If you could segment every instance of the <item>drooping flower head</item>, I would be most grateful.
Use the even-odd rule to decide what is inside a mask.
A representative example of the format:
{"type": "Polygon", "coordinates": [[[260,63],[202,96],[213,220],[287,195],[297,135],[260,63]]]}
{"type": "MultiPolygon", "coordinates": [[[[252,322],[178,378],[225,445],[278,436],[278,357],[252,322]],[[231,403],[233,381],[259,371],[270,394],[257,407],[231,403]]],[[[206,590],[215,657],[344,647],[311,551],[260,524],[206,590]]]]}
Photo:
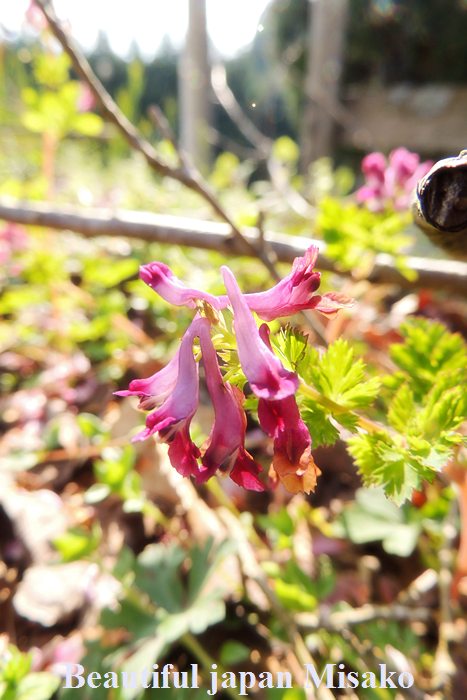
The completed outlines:
{"type": "Polygon", "coordinates": [[[147,416],[145,429],[132,439],[139,441],[157,434],[160,440],[169,444],[168,455],[173,466],[184,476],[193,476],[198,483],[206,482],[218,469],[228,473],[235,483],[250,490],[260,491],[265,489],[258,477],[261,469],[244,447],[246,424],[246,416],[242,406],[244,397],[241,391],[223,380],[210,334],[210,321],[197,316],[184,335],[178,352],[165,367],[148,378],[133,380],[128,390],[115,392],[120,396],[136,396],[140,398],[139,408],[154,411],[147,416]],[[198,366],[193,353],[193,341],[199,337],[208,390],[214,407],[215,417],[213,428],[206,444],[202,451],[192,442],[189,431],[191,422],[198,406],[198,366]]]}
{"type": "MultiPolygon", "coordinates": [[[[311,437],[307,428],[302,419],[294,396],[290,396],[281,400],[271,401],[261,398],[258,405],[258,418],[262,428],[274,441],[274,452],[272,466],[277,477],[289,492],[295,493],[302,492],[309,493],[315,489],[317,478],[320,472],[315,463],[311,454],[311,437]]],[[[270,347],[268,328],[264,323],[260,329],[260,335],[266,346],[270,347]]]]}
{"type": "Polygon", "coordinates": [[[221,269],[227,291],[234,313],[234,325],[238,354],[242,368],[252,390],[258,397],[273,400],[278,400],[294,394],[298,387],[298,378],[294,373],[285,369],[280,361],[261,339],[256,323],[232,272],[224,265],[221,269]]]}
{"type": "Polygon", "coordinates": [[[349,299],[334,293],[319,295],[320,274],[314,268],[319,250],[312,246],[300,257],[295,259],[290,274],[267,291],[243,295],[229,267],[221,267],[227,295],[216,296],[184,285],[164,263],[155,262],[142,266],[140,273],[142,279],[168,303],[198,310],[196,316],[184,335],[178,352],[164,368],[147,378],[132,380],[128,390],[115,393],[121,396],[139,396],[140,408],[151,411],[146,420],[146,427],[133,439],[140,440],[156,434],[163,441],[169,444],[168,455],[173,466],[184,476],[192,476],[197,483],[203,483],[218,471],[228,474],[235,483],[251,490],[260,491],[265,488],[259,477],[262,468],[245,449],[246,418],[243,393],[223,378],[211,335],[212,325],[219,321],[219,313],[229,305],[233,312],[233,327],[240,364],[251,390],[259,398],[258,415],[261,427],[273,439],[274,449],[271,475],[293,493],[314,490],[319,471],[311,456],[311,436],[301,417],[295,398],[299,382],[296,374],[285,368],[273,351],[269,339],[269,327],[264,323],[259,330],[252,312],[267,321],[306,309],[314,309],[328,315],[351,303],[349,299]],[[190,438],[190,424],[198,406],[198,364],[193,352],[193,342],[198,338],[208,391],[214,410],[214,421],[209,437],[200,449],[190,438]]]}
{"type": "Polygon", "coordinates": [[[208,326],[204,325],[199,331],[199,335],[207,386],[215,413],[215,421],[203,455],[200,480],[204,481],[214,474],[218,469],[230,472],[230,477],[239,485],[251,490],[261,491],[265,488],[258,478],[261,468],[246,450],[244,446],[246,426],[246,416],[243,407],[244,396],[238,388],[223,381],[219,366],[216,352],[211,339],[208,326]]]}
{"type": "Polygon", "coordinates": [[[177,356],[162,370],[146,380],[135,380],[127,394],[138,394],[141,399],[140,405],[144,408],[156,406],[155,410],[147,416],[145,429],[132,439],[143,440],[152,435],[157,433],[162,441],[169,443],[169,457],[173,465],[183,476],[196,475],[199,471],[198,458],[201,452],[191,440],[189,433],[189,426],[198,406],[198,367],[193,354],[193,342],[196,329],[195,324],[202,319],[195,319],[183,336],[177,356]]]}

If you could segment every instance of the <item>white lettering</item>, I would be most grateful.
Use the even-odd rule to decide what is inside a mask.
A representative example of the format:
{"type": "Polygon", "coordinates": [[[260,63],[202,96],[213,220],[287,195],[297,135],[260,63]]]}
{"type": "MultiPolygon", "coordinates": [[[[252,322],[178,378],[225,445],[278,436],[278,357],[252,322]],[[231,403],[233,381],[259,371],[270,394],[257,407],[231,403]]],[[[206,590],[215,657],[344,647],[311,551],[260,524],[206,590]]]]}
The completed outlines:
{"type": "Polygon", "coordinates": [[[96,672],[93,672],[89,673],[86,680],[87,684],[90,688],[95,689],[101,686],[102,685],[101,681],[101,677],[100,673],[96,672]]]}
{"type": "Polygon", "coordinates": [[[372,672],[364,672],[362,675],[363,682],[362,684],[362,688],[375,688],[377,687],[376,682],[376,677],[374,673],[372,672]]]}
{"type": "Polygon", "coordinates": [[[105,688],[119,688],[118,677],[116,672],[107,672],[103,674],[103,677],[104,681],[103,686],[105,688]]]}
{"type": "Polygon", "coordinates": [[[412,674],[408,672],[403,672],[399,674],[398,679],[398,683],[400,687],[404,688],[408,688],[413,686],[414,684],[414,678],[412,674]]]}
{"type": "Polygon", "coordinates": [[[394,671],[387,673],[386,666],[385,664],[380,664],[380,688],[397,688],[396,684],[390,679],[394,676],[396,672],[394,671]]]}
{"type": "Polygon", "coordinates": [[[311,688],[311,681],[316,688],[320,687],[322,683],[325,676],[326,676],[326,682],[325,684],[327,688],[334,688],[333,677],[333,669],[336,664],[326,664],[322,673],[321,676],[319,676],[313,664],[306,664],[305,667],[306,671],[305,688],[311,688]]]}
{"type": "Polygon", "coordinates": [[[85,680],[83,676],[84,671],[84,667],[80,664],[64,664],[65,668],[66,668],[64,688],[82,688],[85,684],[85,680]],[[77,679],[78,683],[77,685],[73,685],[72,679],[77,679]],[[71,670],[75,669],[74,674],[71,670]]]}
{"type": "Polygon", "coordinates": [[[251,672],[239,672],[239,695],[248,695],[247,690],[253,688],[256,682],[255,675],[251,672]]]}

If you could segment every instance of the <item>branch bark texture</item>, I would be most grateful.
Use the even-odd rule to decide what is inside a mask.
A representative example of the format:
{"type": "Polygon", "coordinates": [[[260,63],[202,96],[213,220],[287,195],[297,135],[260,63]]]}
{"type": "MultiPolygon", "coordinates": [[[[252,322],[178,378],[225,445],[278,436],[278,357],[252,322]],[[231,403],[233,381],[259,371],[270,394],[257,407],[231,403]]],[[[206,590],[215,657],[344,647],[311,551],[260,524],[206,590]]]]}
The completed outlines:
{"type": "MultiPolygon", "coordinates": [[[[0,219],[26,225],[47,227],[52,229],[73,231],[90,238],[100,236],[118,236],[145,241],[187,246],[219,251],[228,255],[244,255],[245,251],[227,224],[142,212],[121,211],[113,212],[102,209],[87,210],[86,214],[71,207],[53,207],[36,203],[19,205],[8,200],[0,199],[0,219]]],[[[467,297],[467,262],[410,257],[406,258],[408,266],[417,272],[418,278],[414,281],[407,280],[395,267],[391,256],[381,254],[376,256],[374,268],[368,278],[370,282],[380,284],[393,284],[407,290],[421,288],[445,290],[467,297]]],[[[323,243],[312,238],[292,236],[271,232],[264,232],[264,240],[276,255],[278,261],[291,263],[295,257],[302,255],[312,243],[320,248],[318,268],[349,277],[350,273],[341,271],[326,257],[323,243]]],[[[245,239],[252,242],[259,239],[257,228],[245,229],[245,239]]]]}

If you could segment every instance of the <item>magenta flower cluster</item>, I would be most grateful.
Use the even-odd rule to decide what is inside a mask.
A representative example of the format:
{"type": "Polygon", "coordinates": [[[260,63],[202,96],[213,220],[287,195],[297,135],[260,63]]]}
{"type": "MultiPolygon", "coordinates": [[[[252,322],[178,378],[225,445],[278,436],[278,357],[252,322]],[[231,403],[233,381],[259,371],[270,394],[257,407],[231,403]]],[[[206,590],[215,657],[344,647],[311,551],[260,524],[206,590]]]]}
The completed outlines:
{"type": "Polygon", "coordinates": [[[401,211],[409,207],[417,183],[431,168],[434,162],[430,161],[421,162],[418,154],[409,151],[405,148],[401,147],[391,152],[388,159],[380,152],[373,152],[364,157],[362,161],[362,171],[365,177],[365,184],[356,193],[357,201],[372,211],[380,212],[390,208],[401,211]]]}
{"type": "Polygon", "coordinates": [[[320,273],[313,270],[319,250],[312,246],[303,257],[295,259],[291,273],[266,292],[242,294],[235,277],[228,267],[221,268],[227,295],[215,296],[199,290],[186,287],[164,263],[154,262],[140,267],[140,277],[161,297],[175,306],[186,306],[197,310],[195,317],[184,335],[177,353],[165,367],[148,378],[132,380],[128,390],[116,393],[121,396],[139,396],[139,408],[150,411],[144,428],[133,440],[143,440],[156,433],[161,441],[168,443],[168,453],[171,463],[180,474],[194,478],[197,483],[203,483],[218,471],[228,473],[233,481],[244,488],[257,491],[265,490],[259,475],[263,469],[245,449],[246,415],[243,407],[244,393],[224,379],[211,335],[216,317],[215,313],[202,314],[208,305],[217,313],[228,306],[233,310],[233,323],[239,360],[251,390],[259,399],[258,414],[261,427],[274,440],[274,455],[270,475],[292,492],[313,490],[319,472],[311,455],[311,436],[300,416],[295,397],[299,382],[297,375],[286,369],[273,351],[269,339],[269,328],[265,323],[258,327],[252,312],[266,321],[293,314],[304,309],[314,309],[328,315],[349,304],[349,300],[336,293],[316,294],[320,281],[320,273]],[[199,403],[199,385],[198,366],[193,349],[194,339],[198,339],[207,387],[214,411],[214,422],[208,440],[199,448],[190,437],[190,425],[199,403]]]}

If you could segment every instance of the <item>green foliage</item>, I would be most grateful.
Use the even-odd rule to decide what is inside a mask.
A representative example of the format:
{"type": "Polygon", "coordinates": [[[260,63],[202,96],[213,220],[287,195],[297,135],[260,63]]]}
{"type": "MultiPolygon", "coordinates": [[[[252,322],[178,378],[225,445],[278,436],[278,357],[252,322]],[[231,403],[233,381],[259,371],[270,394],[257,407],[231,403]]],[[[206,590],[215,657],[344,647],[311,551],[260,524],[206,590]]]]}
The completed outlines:
{"type": "Polygon", "coordinates": [[[15,646],[11,645],[0,654],[0,695],[3,700],[50,700],[54,695],[60,684],[60,679],[51,673],[46,672],[36,673],[31,672],[31,656],[20,652],[15,646]]]}
{"type": "Polygon", "coordinates": [[[379,378],[366,379],[365,370],[365,364],[361,358],[356,359],[354,350],[345,339],[339,339],[330,345],[321,356],[316,348],[309,346],[306,356],[302,358],[298,367],[298,372],[305,381],[315,387],[323,397],[349,411],[368,406],[373,402],[379,391],[380,383],[379,378]]]}
{"type": "Polygon", "coordinates": [[[314,610],[318,606],[318,601],[331,593],[335,585],[335,576],[331,565],[325,557],[321,557],[318,562],[319,566],[317,574],[313,579],[301,567],[295,559],[290,559],[283,567],[274,562],[264,562],[263,567],[274,583],[274,590],[278,598],[285,609],[297,612],[305,612],[314,610]]]}
{"type": "Polygon", "coordinates": [[[298,371],[302,361],[305,362],[305,358],[308,346],[308,337],[299,330],[289,325],[280,328],[278,332],[271,335],[270,340],[275,353],[279,356],[284,366],[293,371],[298,371]]]}
{"type": "Polygon", "coordinates": [[[250,655],[250,649],[243,644],[234,640],[229,640],[223,644],[220,653],[220,661],[223,666],[226,667],[246,662],[250,655]]]}
{"type": "Polygon", "coordinates": [[[406,507],[402,508],[398,507],[387,499],[382,489],[374,488],[372,489],[359,489],[356,494],[355,502],[346,507],[341,517],[344,533],[354,544],[362,544],[375,541],[382,541],[382,546],[386,552],[404,557],[409,556],[415,549],[422,527],[420,518],[414,518],[410,509],[406,507]]]}
{"type": "Polygon", "coordinates": [[[390,376],[385,378],[385,385],[393,391],[397,390],[403,382],[408,382],[417,402],[426,394],[442,381],[447,389],[461,383],[467,369],[467,358],[465,344],[459,334],[449,333],[444,325],[421,318],[414,318],[403,323],[399,329],[405,342],[392,345],[390,349],[390,356],[399,369],[390,376]],[[457,381],[449,386],[450,380],[456,375],[457,381]]]}
{"type": "Polygon", "coordinates": [[[389,390],[385,396],[389,429],[372,434],[353,437],[349,442],[349,449],[362,473],[366,484],[383,485],[387,493],[399,503],[410,496],[412,489],[420,486],[423,479],[432,480],[436,472],[441,470],[452,455],[453,447],[463,439],[457,431],[466,417],[465,375],[467,367],[467,357],[464,344],[460,336],[450,333],[440,324],[421,319],[410,319],[401,328],[406,343],[391,346],[390,355],[401,370],[385,378],[384,383],[389,390]]]}
{"type": "Polygon", "coordinates": [[[52,92],[39,92],[31,88],[25,88],[22,93],[22,97],[27,109],[22,116],[22,123],[26,128],[35,133],[44,133],[51,134],[57,140],[71,133],[75,133],[90,137],[99,135],[102,130],[103,124],[102,119],[96,114],[89,112],[78,113],[77,108],[80,90],[80,84],[76,82],[67,82],[52,92]]]}
{"type": "MultiPolygon", "coordinates": [[[[123,584],[123,593],[118,610],[104,610],[100,622],[108,629],[126,629],[131,641],[114,649],[106,649],[102,664],[104,668],[123,671],[138,670],[152,665],[156,659],[162,658],[170,647],[187,634],[200,634],[212,625],[221,622],[225,615],[225,581],[219,574],[224,558],[235,551],[232,540],[226,540],[220,545],[215,545],[209,539],[203,546],[194,546],[187,551],[175,544],[167,546],[160,544],[148,546],[135,560],[128,550],[124,551],[115,571],[123,584]]],[[[124,695],[118,697],[127,700],[142,697],[141,689],[127,690],[124,695]]]]}
{"type": "Polygon", "coordinates": [[[63,562],[69,562],[88,558],[91,555],[96,551],[101,541],[102,533],[98,525],[94,524],[91,531],[78,527],[72,528],[62,535],[54,539],[53,543],[55,548],[59,553],[63,562]]]}
{"type": "Polygon", "coordinates": [[[401,504],[404,500],[410,497],[414,489],[419,489],[424,480],[432,481],[436,472],[442,468],[449,458],[451,451],[443,446],[437,447],[423,441],[411,440],[406,441],[402,435],[392,435],[387,431],[382,430],[374,433],[361,434],[351,437],[348,442],[348,449],[360,471],[366,486],[382,486],[387,496],[391,497],[397,504],[401,504]]]}
{"type": "MultiPolygon", "coordinates": [[[[353,431],[359,418],[353,411],[371,406],[379,392],[381,382],[377,377],[367,378],[365,364],[361,358],[356,359],[354,350],[346,340],[340,339],[330,345],[324,353],[320,354],[316,348],[309,346],[297,362],[297,370],[300,377],[305,383],[301,388],[300,406],[303,418],[311,433],[314,446],[334,444],[339,437],[338,424],[353,431]]],[[[298,343],[294,340],[296,352],[298,343]]]]}
{"type": "Polygon", "coordinates": [[[275,159],[289,165],[293,165],[297,163],[299,158],[300,152],[297,144],[288,136],[281,136],[273,143],[272,154],[275,159]]]}
{"type": "Polygon", "coordinates": [[[333,198],[327,197],[320,202],[317,224],[317,228],[327,245],[325,254],[335,261],[341,269],[352,271],[355,276],[366,277],[371,271],[377,253],[386,253],[392,255],[401,272],[409,279],[413,279],[413,272],[406,267],[401,252],[409,246],[411,239],[404,231],[410,221],[409,215],[395,212],[383,213],[374,213],[365,208],[333,198]]]}

